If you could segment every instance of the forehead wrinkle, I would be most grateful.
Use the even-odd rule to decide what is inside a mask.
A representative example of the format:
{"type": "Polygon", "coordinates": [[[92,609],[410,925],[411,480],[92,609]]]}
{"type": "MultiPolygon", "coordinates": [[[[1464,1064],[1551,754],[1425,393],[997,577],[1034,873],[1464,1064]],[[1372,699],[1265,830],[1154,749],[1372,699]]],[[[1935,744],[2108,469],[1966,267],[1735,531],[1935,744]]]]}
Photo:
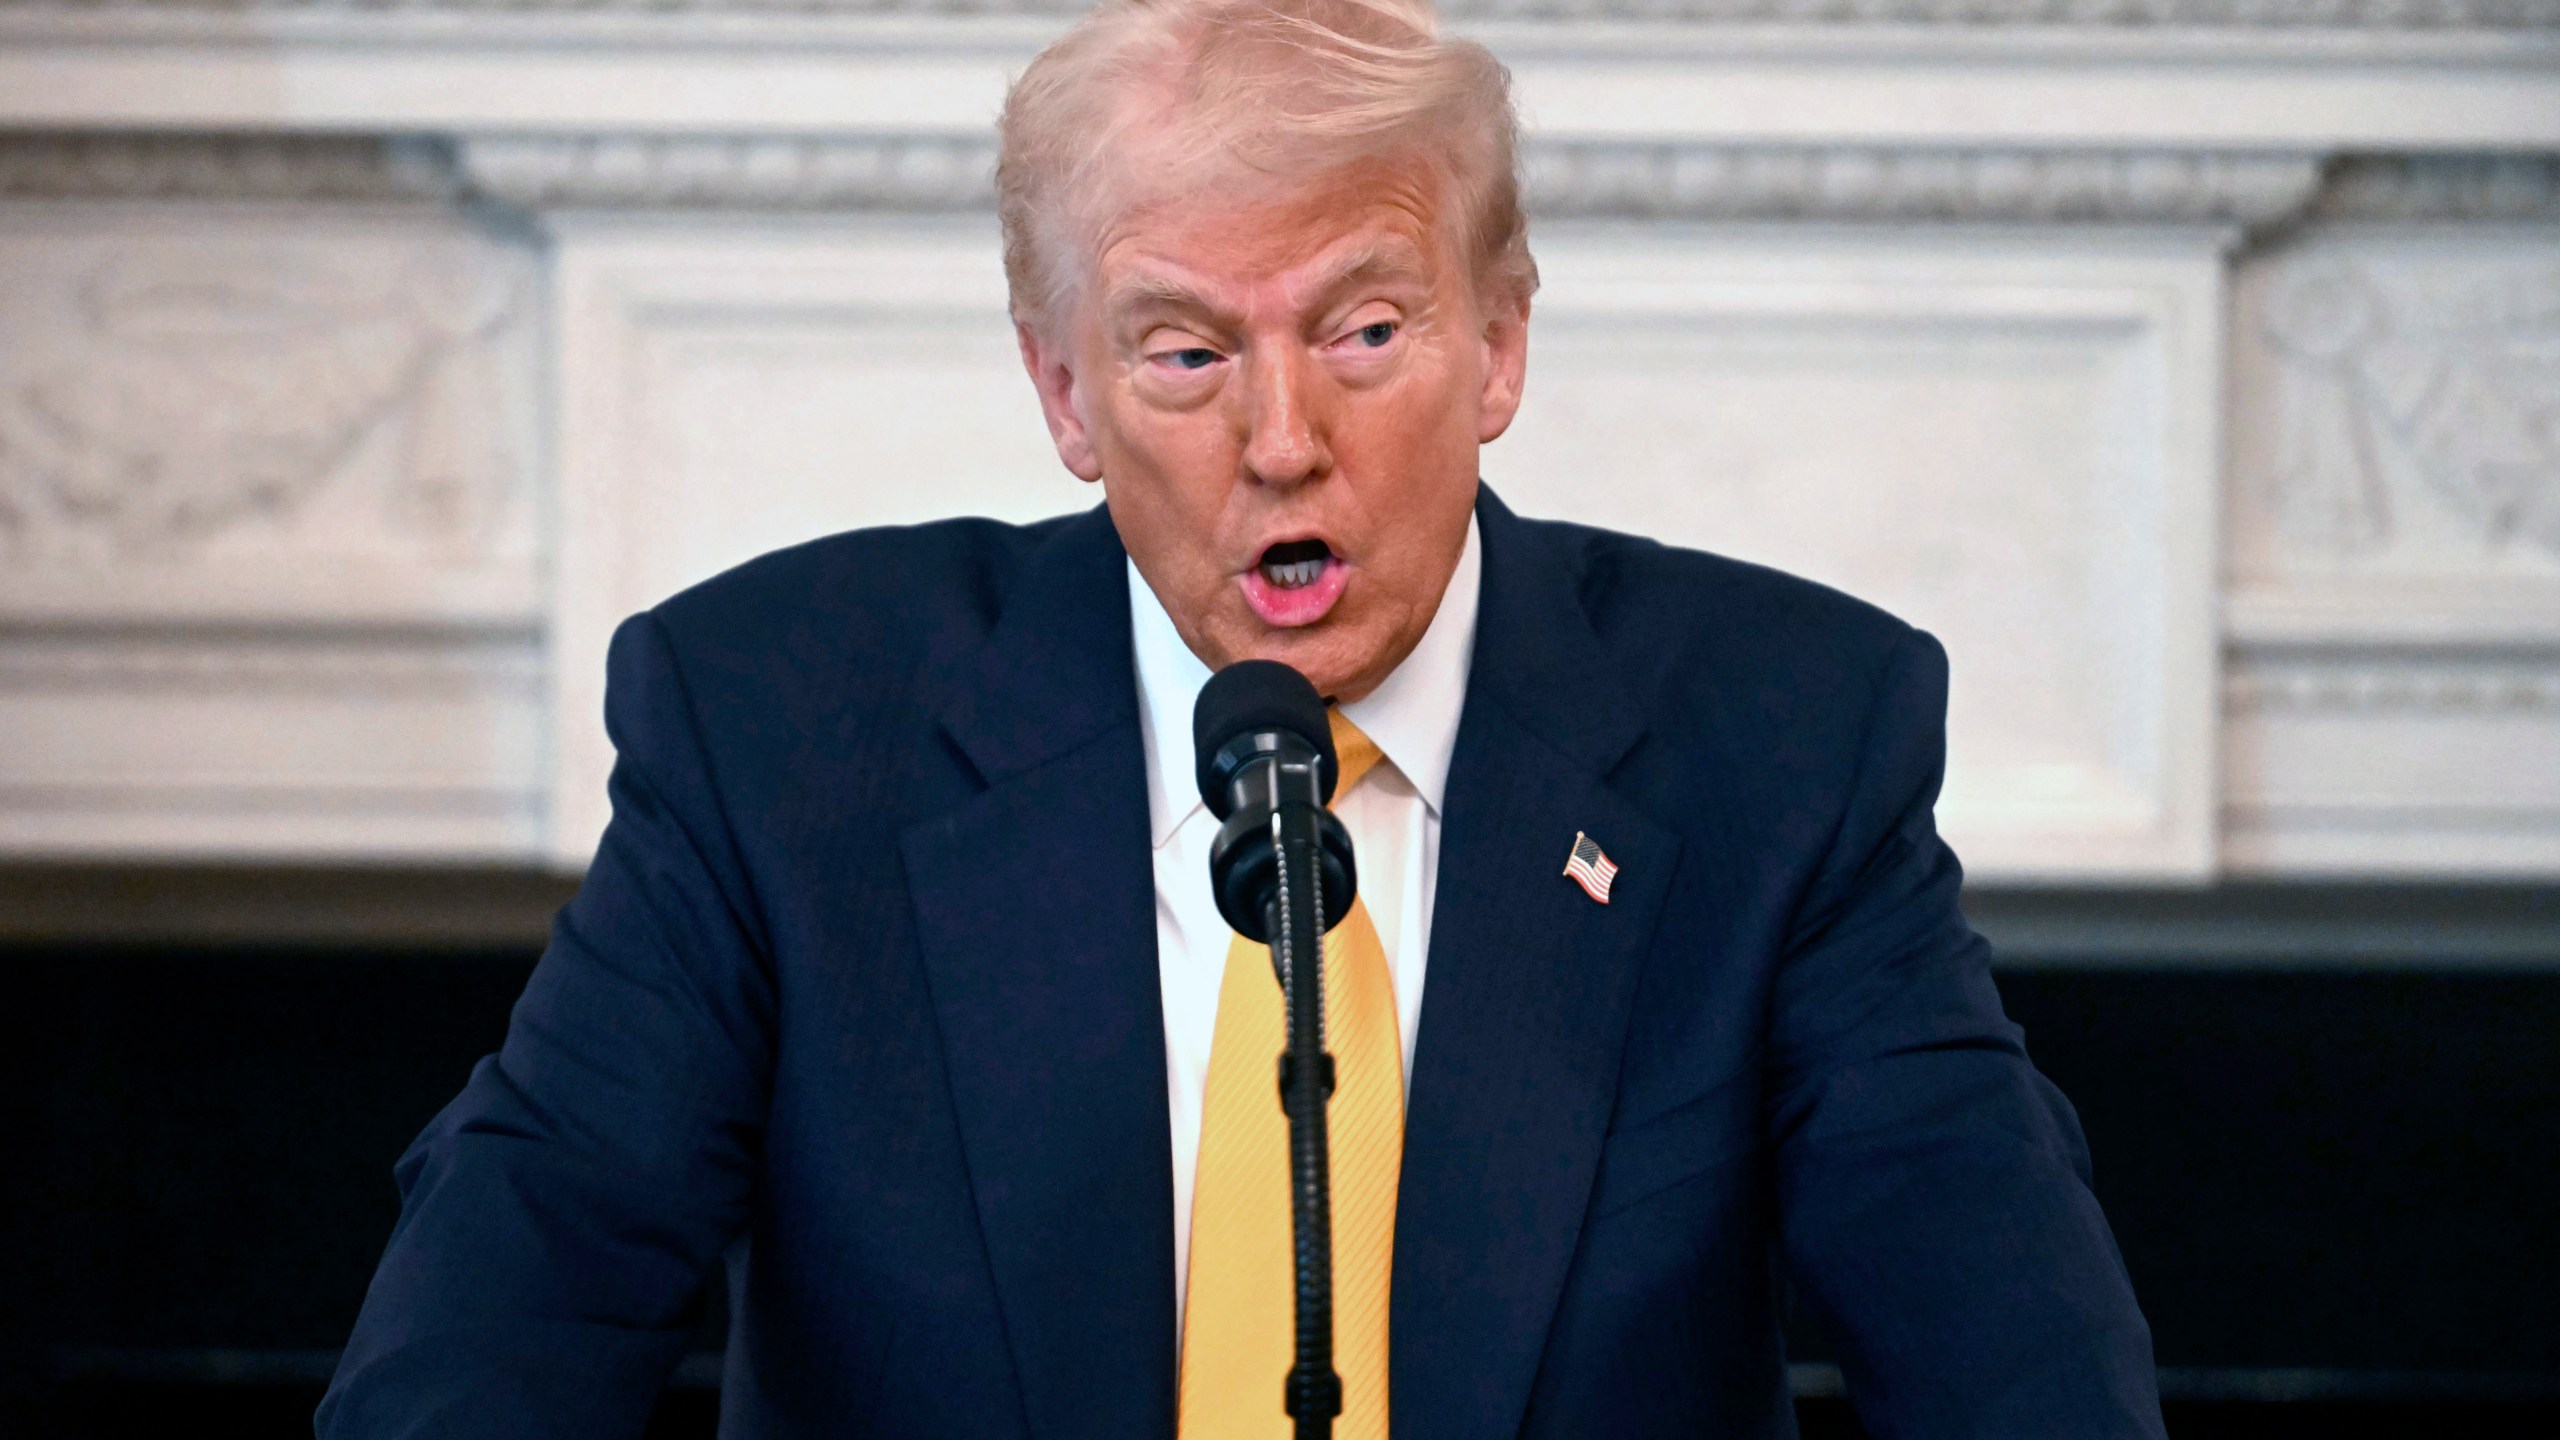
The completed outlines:
{"type": "MultiPolygon", "coordinates": [[[[1302,260],[1270,267],[1257,276],[1195,278],[1177,251],[1161,251],[1162,241],[1143,243],[1130,272],[1113,278],[1103,288],[1097,314],[1106,323],[1122,323],[1156,308],[1195,313],[1223,325],[1243,325],[1249,318],[1251,292],[1268,286],[1277,290],[1291,310],[1314,310],[1346,289],[1366,283],[1402,283],[1430,287],[1433,277],[1427,246],[1397,228],[1380,233],[1334,237],[1331,244],[1302,260]],[[1242,293],[1224,293],[1232,277],[1242,284],[1242,293]],[[1332,255],[1324,251],[1347,246],[1332,255]]],[[[1106,241],[1101,252],[1107,254],[1114,246],[1106,241]]]]}

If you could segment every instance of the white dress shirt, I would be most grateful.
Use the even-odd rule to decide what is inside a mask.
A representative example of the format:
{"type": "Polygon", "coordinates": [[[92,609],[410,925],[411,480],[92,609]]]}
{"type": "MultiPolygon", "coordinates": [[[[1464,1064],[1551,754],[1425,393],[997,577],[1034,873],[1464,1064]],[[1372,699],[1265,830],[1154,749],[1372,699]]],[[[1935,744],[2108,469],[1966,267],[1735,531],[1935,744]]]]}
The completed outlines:
{"type": "MultiPolygon", "coordinates": [[[[1185,1296],[1192,1196],[1208,1067],[1223,974],[1233,935],[1217,908],[1208,878],[1209,851],[1219,824],[1198,797],[1192,739],[1193,705],[1210,672],[1185,644],[1156,595],[1131,563],[1128,573],[1151,828],[1173,1165],[1177,1303],[1185,1296]]],[[[1384,758],[1353,791],[1332,804],[1354,841],[1360,894],[1375,925],[1392,974],[1408,1086],[1424,981],[1445,789],[1469,672],[1480,590],[1479,536],[1471,517],[1462,554],[1432,622],[1416,648],[1373,693],[1341,709],[1379,747],[1384,758]]]]}

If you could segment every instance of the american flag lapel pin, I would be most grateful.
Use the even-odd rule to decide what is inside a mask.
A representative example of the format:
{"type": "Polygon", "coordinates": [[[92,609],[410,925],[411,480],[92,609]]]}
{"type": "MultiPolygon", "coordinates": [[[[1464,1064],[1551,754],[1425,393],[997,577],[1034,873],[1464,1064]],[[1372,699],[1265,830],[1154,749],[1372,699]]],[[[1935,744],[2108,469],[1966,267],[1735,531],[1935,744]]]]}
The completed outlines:
{"type": "Polygon", "coordinates": [[[1595,902],[1609,904],[1611,886],[1618,869],[1595,842],[1582,832],[1578,832],[1562,874],[1574,880],[1595,902]]]}

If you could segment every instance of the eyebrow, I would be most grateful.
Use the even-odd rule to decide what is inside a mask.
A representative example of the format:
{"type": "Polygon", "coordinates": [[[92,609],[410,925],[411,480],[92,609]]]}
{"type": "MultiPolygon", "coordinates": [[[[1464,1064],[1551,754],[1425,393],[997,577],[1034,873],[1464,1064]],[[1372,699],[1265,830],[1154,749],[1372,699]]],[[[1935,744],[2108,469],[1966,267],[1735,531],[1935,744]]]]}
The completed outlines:
{"type": "MultiPolygon", "coordinates": [[[[1428,278],[1409,244],[1395,239],[1376,241],[1348,255],[1310,288],[1320,298],[1366,281],[1423,282],[1428,278]]],[[[1226,313],[1186,284],[1166,276],[1140,274],[1117,281],[1105,294],[1103,314],[1121,317],[1155,307],[1194,311],[1225,320],[1226,313]]]]}
{"type": "Polygon", "coordinates": [[[1188,286],[1164,276],[1139,275],[1117,281],[1105,295],[1103,309],[1104,314],[1116,316],[1144,308],[1166,307],[1214,313],[1215,308],[1188,286]]]}

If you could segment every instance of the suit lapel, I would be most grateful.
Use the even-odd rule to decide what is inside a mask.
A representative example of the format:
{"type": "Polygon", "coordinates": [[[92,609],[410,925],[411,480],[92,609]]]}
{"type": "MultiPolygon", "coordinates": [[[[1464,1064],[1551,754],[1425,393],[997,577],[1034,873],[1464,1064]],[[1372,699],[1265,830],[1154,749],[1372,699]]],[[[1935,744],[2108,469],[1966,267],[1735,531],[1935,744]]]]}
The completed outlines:
{"type": "Polygon", "coordinates": [[[959,664],[936,706],[946,732],[989,784],[976,798],[904,832],[903,852],[971,1182],[1032,1434],[1044,1437],[1171,1437],[1174,1427],[1174,1306],[1169,1125],[1142,749],[1121,548],[1099,510],[1064,523],[1028,561],[984,650],[959,664]]]}
{"type": "Polygon", "coordinates": [[[1398,1215],[1392,1308],[1392,1403],[1397,1433],[1406,1440],[1469,1440],[1516,1433],[1577,1238],[1611,1109],[1634,985],[1678,852],[1677,837],[1608,790],[1601,779],[1642,735],[1641,712],[1601,656],[1565,564],[1487,492],[1478,505],[1486,571],[1474,659],[1447,794],[1427,982],[1410,1097],[1398,1215]],[[1561,873],[1577,831],[1588,832],[1621,868],[1606,907],[1561,873]]]}

